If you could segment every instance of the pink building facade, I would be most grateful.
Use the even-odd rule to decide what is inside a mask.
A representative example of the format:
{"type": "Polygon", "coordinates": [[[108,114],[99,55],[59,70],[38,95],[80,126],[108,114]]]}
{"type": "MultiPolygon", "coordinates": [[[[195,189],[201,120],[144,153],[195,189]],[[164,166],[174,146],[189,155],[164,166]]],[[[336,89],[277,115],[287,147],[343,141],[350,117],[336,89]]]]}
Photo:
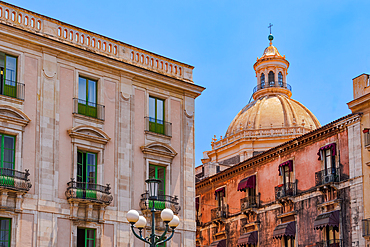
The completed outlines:
{"type": "MultiPolygon", "coordinates": [[[[171,207],[180,217],[181,222],[173,239],[167,246],[192,246],[195,240],[195,219],[194,202],[185,198],[194,198],[194,100],[205,89],[194,84],[192,78],[193,67],[59,21],[0,1],[0,60],[1,74],[0,107],[1,164],[0,171],[0,220],[7,238],[0,241],[5,246],[145,246],[134,238],[125,216],[128,210],[135,209],[146,215],[148,205],[145,180],[151,176],[162,180],[161,193],[168,199],[157,207],[171,207]]],[[[163,230],[163,225],[158,224],[159,231],[163,230]]]]}

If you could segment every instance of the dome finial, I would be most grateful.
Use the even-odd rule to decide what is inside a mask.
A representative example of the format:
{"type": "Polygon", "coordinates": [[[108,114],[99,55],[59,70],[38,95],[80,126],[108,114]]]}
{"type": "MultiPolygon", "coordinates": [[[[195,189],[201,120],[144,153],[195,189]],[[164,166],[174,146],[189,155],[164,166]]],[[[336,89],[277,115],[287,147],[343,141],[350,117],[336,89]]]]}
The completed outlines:
{"type": "Polygon", "coordinates": [[[270,29],[270,33],[268,37],[268,38],[270,41],[269,45],[272,46],[272,41],[274,38],[272,34],[271,33],[271,29],[273,25],[273,24],[270,23],[268,27],[270,29]]]}

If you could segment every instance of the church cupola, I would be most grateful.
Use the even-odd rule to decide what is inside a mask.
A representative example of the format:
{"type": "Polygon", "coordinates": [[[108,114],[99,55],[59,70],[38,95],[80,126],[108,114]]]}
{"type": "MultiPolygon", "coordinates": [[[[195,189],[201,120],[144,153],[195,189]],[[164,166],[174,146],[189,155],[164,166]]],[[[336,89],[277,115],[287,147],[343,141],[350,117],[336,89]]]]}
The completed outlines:
{"type": "Polygon", "coordinates": [[[255,100],[263,96],[277,94],[282,94],[291,97],[291,86],[286,83],[287,71],[289,67],[289,62],[285,59],[285,55],[281,56],[277,48],[272,45],[272,42],[274,38],[271,32],[268,38],[270,42],[268,47],[264,51],[262,57],[258,58],[254,65],[254,69],[256,73],[257,81],[257,85],[253,91],[253,99],[255,100]]]}

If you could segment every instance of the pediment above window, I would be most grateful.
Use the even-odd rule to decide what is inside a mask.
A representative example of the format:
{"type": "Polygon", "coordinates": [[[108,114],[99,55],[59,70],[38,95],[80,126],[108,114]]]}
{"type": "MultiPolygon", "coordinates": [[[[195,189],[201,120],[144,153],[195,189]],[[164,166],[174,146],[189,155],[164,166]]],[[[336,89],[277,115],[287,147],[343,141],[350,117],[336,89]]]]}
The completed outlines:
{"type": "Polygon", "coordinates": [[[6,122],[22,126],[23,127],[24,127],[31,121],[30,119],[25,113],[18,109],[12,106],[8,105],[0,105],[0,121],[2,122],[6,122]]]}
{"type": "Polygon", "coordinates": [[[153,142],[141,147],[142,152],[145,154],[150,154],[154,155],[161,156],[172,159],[177,155],[177,152],[170,146],[166,144],[159,142],[153,142]]]}
{"type": "Polygon", "coordinates": [[[104,144],[104,145],[108,143],[110,139],[110,137],[103,131],[102,130],[92,126],[82,125],[83,126],[78,126],[68,130],[68,135],[69,133],[70,137],[89,141],[97,143],[104,144]]]}

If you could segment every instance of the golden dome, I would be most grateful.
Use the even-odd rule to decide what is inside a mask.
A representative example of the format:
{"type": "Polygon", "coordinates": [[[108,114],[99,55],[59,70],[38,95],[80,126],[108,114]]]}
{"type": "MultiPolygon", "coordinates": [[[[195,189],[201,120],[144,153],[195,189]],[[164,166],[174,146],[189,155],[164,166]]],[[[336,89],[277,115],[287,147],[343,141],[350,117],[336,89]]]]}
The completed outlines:
{"type": "Polygon", "coordinates": [[[228,128],[225,137],[229,136],[243,129],[256,130],[261,130],[282,128],[299,127],[303,128],[309,131],[320,127],[320,124],[316,117],[303,105],[297,101],[292,99],[286,95],[282,94],[274,94],[272,95],[266,95],[261,97],[247,105],[238,113],[228,128]]]}
{"type": "Polygon", "coordinates": [[[262,57],[260,58],[267,56],[277,56],[282,57],[278,51],[278,50],[275,46],[274,47],[271,43],[270,46],[269,46],[265,49],[262,57]]]}

